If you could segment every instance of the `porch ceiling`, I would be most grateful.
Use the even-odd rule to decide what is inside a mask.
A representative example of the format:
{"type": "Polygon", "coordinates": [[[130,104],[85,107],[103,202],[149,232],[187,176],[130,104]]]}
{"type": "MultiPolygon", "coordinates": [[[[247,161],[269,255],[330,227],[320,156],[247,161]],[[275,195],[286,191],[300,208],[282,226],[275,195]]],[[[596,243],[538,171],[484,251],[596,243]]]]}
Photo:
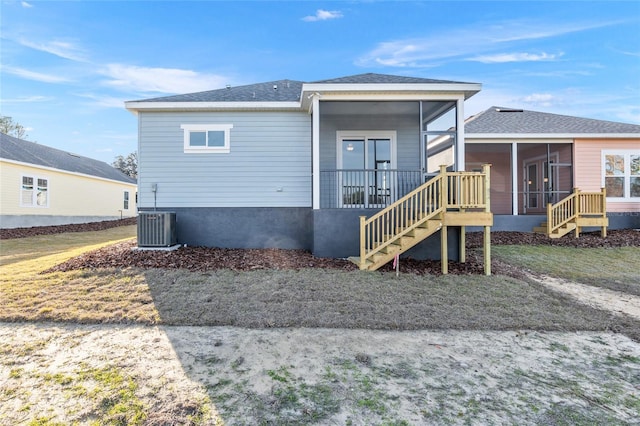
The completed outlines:
{"type": "Polygon", "coordinates": [[[386,102],[354,101],[330,101],[324,102],[320,101],[320,107],[321,115],[417,115],[419,114],[419,103],[416,101],[410,101],[404,102],[400,101],[386,102]]]}

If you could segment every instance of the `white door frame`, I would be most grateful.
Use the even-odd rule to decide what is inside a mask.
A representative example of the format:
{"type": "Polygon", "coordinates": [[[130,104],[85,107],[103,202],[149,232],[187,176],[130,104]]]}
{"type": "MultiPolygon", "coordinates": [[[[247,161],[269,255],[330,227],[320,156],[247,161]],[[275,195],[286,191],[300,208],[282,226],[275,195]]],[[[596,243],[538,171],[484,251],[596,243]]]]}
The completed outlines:
{"type": "MultiPolygon", "coordinates": [[[[397,132],[394,130],[386,130],[382,131],[376,130],[340,130],[336,132],[336,167],[338,170],[342,169],[343,160],[342,151],[342,141],[346,139],[359,139],[364,140],[365,158],[368,150],[366,141],[370,139],[389,139],[391,152],[390,155],[390,168],[395,171],[397,162],[397,132]]],[[[339,190],[337,191],[338,199],[338,206],[343,207],[343,199],[341,179],[337,179],[339,190]]],[[[368,207],[368,201],[366,195],[364,201],[363,207],[368,207]]],[[[391,194],[392,200],[396,197],[392,189],[391,194]]]]}

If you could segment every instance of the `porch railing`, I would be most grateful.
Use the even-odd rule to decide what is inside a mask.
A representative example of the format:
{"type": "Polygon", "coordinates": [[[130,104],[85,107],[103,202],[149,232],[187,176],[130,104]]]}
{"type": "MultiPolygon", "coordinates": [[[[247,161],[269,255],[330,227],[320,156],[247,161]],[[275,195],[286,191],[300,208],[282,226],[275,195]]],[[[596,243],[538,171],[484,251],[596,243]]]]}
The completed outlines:
{"type": "Polygon", "coordinates": [[[432,219],[439,217],[450,209],[462,212],[479,210],[490,212],[489,177],[489,165],[485,165],[482,172],[446,172],[446,167],[442,166],[441,173],[424,184],[402,197],[385,209],[368,218],[361,216],[361,233],[360,261],[363,266],[377,254],[385,251],[387,247],[432,219]]]}
{"type": "Polygon", "coordinates": [[[570,223],[577,223],[579,219],[591,217],[595,217],[606,218],[606,189],[602,188],[600,192],[583,192],[576,188],[573,193],[556,204],[547,204],[547,235],[551,235],[570,223]]]}
{"type": "Polygon", "coordinates": [[[320,171],[320,208],[384,208],[423,184],[423,174],[420,170],[372,169],[359,170],[351,169],[335,169],[320,171]]]}

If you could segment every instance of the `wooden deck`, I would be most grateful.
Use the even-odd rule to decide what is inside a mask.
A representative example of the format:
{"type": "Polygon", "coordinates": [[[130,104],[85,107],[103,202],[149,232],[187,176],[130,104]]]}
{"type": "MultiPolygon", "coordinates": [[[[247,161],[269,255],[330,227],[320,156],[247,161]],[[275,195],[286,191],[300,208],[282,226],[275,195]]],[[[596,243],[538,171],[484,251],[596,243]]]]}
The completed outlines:
{"type": "Polygon", "coordinates": [[[544,233],[551,238],[559,238],[573,231],[577,238],[584,227],[601,227],[601,237],[606,237],[608,223],[608,219],[606,215],[606,189],[602,188],[600,192],[583,192],[576,188],[573,193],[556,204],[547,204],[547,221],[543,223],[538,227],[534,228],[534,232],[544,233]]]}
{"type": "Polygon", "coordinates": [[[360,216],[360,256],[348,259],[360,266],[360,270],[376,270],[393,259],[435,233],[441,232],[441,255],[442,273],[447,274],[448,257],[447,232],[450,226],[461,227],[460,255],[461,261],[465,261],[465,245],[464,238],[466,226],[484,226],[484,264],[485,274],[490,275],[490,228],[493,224],[493,216],[490,210],[490,196],[489,165],[484,165],[482,172],[446,172],[446,167],[442,166],[438,175],[370,218],[360,216]]]}

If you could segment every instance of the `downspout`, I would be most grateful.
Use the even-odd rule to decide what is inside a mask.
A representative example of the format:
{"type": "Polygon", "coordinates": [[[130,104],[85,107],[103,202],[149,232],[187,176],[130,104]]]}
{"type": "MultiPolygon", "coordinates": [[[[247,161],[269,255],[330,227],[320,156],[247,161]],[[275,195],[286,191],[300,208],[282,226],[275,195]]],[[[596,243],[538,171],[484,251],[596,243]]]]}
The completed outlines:
{"type": "Polygon", "coordinates": [[[519,205],[518,202],[518,183],[519,185],[518,174],[519,170],[518,163],[518,142],[512,142],[511,147],[511,171],[512,193],[512,214],[517,217],[519,205]]]}
{"type": "Polygon", "coordinates": [[[319,141],[320,119],[319,102],[320,94],[316,92],[310,96],[312,98],[312,102],[310,110],[312,117],[312,207],[315,211],[320,208],[320,154],[319,141]]]}

